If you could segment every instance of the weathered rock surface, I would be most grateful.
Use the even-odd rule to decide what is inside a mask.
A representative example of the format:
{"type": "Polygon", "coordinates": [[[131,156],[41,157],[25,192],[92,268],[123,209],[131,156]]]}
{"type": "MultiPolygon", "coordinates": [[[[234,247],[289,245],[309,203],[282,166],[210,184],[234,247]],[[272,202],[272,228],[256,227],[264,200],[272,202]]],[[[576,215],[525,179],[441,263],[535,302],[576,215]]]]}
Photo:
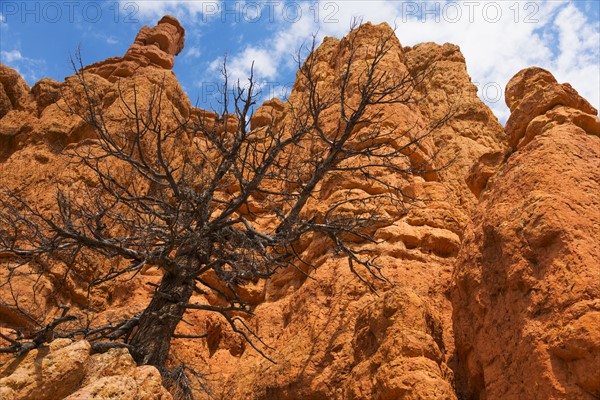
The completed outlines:
{"type": "Polygon", "coordinates": [[[172,397],[161,384],[161,376],[156,368],[149,366],[137,366],[126,349],[112,349],[103,354],[90,354],[90,344],[85,341],[73,342],[67,339],[57,339],[47,346],[36,349],[5,364],[0,370],[0,400],[60,400],[64,399],[73,400],[109,399],[116,400],[171,400],[172,397]]]}
{"type": "Polygon", "coordinates": [[[9,150],[14,147],[15,137],[18,133],[30,131],[30,127],[27,123],[32,117],[31,115],[35,105],[29,86],[18,73],[18,72],[4,65],[0,64],[0,118],[2,121],[0,124],[0,161],[7,157],[9,150]]]}
{"type": "MultiPolygon", "coordinates": [[[[585,125],[594,124],[593,117],[597,114],[597,110],[584,99],[567,83],[559,84],[551,73],[537,67],[522,69],[508,83],[506,89],[506,103],[511,111],[511,115],[506,124],[506,132],[509,137],[509,146],[514,147],[523,147],[532,139],[533,134],[528,134],[527,130],[531,122],[538,116],[542,116],[548,111],[557,106],[562,106],[580,111],[584,114],[592,114],[592,120],[587,122],[580,122],[585,125]]],[[[571,116],[572,120],[578,120],[577,117],[571,116]]],[[[594,131],[598,132],[597,125],[594,131]]],[[[547,118],[553,118],[550,114],[547,118]]]]}
{"type": "MultiPolygon", "coordinates": [[[[7,159],[13,152],[26,146],[41,145],[40,152],[50,151],[59,153],[70,145],[74,145],[94,135],[93,129],[89,128],[81,118],[68,112],[82,95],[78,74],[68,77],[63,84],[50,79],[42,79],[30,89],[16,71],[2,65],[0,69],[0,116],[2,120],[0,126],[0,161],[7,159]]],[[[161,85],[165,87],[162,100],[173,106],[182,118],[187,118],[191,110],[191,105],[171,69],[174,61],[173,57],[182,50],[185,33],[178,21],[174,17],[164,16],[155,28],[143,27],[125,56],[113,58],[84,68],[83,72],[94,95],[102,99],[104,112],[111,121],[123,117],[123,113],[120,107],[120,97],[131,102],[135,95],[145,99],[150,98],[151,92],[161,85]]]]}
{"type": "Polygon", "coordinates": [[[87,66],[86,70],[113,82],[121,78],[133,76],[139,68],[151,66],[168,70],[172,69],[174,65],[174,57],[184,49],[185,31],[177,19],[170,16],[164,16],[155,27],[144,26],[139,32],[132,45],[123,57],[116,57],[87,66]]]}
{"type": "Polygon", "coordinates": [[[476,196],[469,190],[466,178],[471,174],[471,170],[485,154],[503,152],[506,148],[505,132],[492,112],[477,96],[477,88],[472,82],[466,70],[466,62],[458,46],[447,43],[441,46],[434,43],[423,43],[406,50],[406,64],[413,75],[431,68],[417,89],[419,99],[417,103],[420,111],[430,123],[438,121],[444,117],[447,112],[451,112],[452,116],[433,136],[439,166],[447,166],[437,173],[445,185],[451,188],[452,203],[462,205],[452,210],[456,212],[464,210],[469,214],[477,203],[476,196]]]}
{"type": "MultiPolygon", "coordinates": [[[[56,193],[58,188],[94,188],[98,181],[87,169],[75,164],[69,155],[76,151],[86,151],[95,133],[79,116],[70,114],[68,110],[81,102],[82,94],[78,75],[68,77],[63,83],[44,78],[30,89],[16,72],[1,65],[2,76],[10,77],[1,81],[3,90],[10,95],[11,107],[0,121],[0,188],[10,188],[45,212],[56,212],[56,193]]],[[[39,278],[32,266],[23,267],[11,278],[12,289],[5,285],[0,291],[0,328],[18,329],[26,334],[38,328],[27,318],[10,306],[14,302],[12,290],[18,299],[21,307],[40,319],[51,318],[55,300],[69,305],[74,313],[83,308],[96,314],[95,323],[115,323],[141,310],[147,302],[151,288],[146,282],[155,282],[161,278],[154,270],[146,271],[132,284],[115,282],[103,287],[95,287],[88,296],[88,283],[105,273],[112,266],[103,264],[92,256],[77,266],[77,272],[62,280],[66,270],[64,265],[46,264],[47,273],[39,278]]],[[[119,97],[132,104],[134,96],[148,100],[159,86],[165,84],[160,101],[175,113],[169,113],[169,118],[188,118],[192,109],[173,72],[152,64],[145,66],[138,65],[131,75],[117,83],[90,71],[84,71],[86,81],[101,104],[111,130],[124,119],[119,97]]],[[[175,54],[184,34],[177,36],[172,22],[167,22],[167,29],[150,29],[144,38],[149,38],[164,32],[172,32],[178,39],[164,49],[175,54]]],[[[10,272],[4,263],[3,254],[0,254],[0,281],[5,282],[10,272]]],[[[115,377],[102,380],[102,387],[124,385],[115,377]]],[[[135,398],[125,394],[123,398],[135,398]]],[[[167,124],[173,121],[161,121],[167,124]]]]}
{"type": "Polygon", "coordinates": [[[507,85],[507,102],[513,111],[510,121],[529,121],[528,126],[521,126],[519,135],[514,129],[511,139],[518,147],[494,178],[490,189],[482,194],[480,207],[473,217],[473,224],[467,231],[455,273],[456,286],[453,291],[454,328],[459,366],[457,373],[459,391],[467,399],[592,399],[600,397],[600,255],[598,244],[600,236],[600,142],[596,112],[568,86],[556,84],[551,74],[538,68],[532,68],[518,73],[507,85]]]}
{"type": "MultiPolygon", "coordinates": [[[[382,107],[382,116],[390,130],[395,128],[400,142],[405,131],[425,133],[454,106],[458,114],[450,119],[447,127],[434,130],[409,160],[415,167],[426,165],[430,156],[439,151],[440,155],[430,169],[456,161],[445,170],[419,176],[389,177],[404,187],[407,195],[430,200],[397,215],[394,224],[378,229],[376,237],[384,242],[375,248],[391,285],[378,284],[378,295],[371,293],[350,270],[345,259],[335,256],[325,239],[310,240],[301,256],[317,268],[310,272],[314,280],[293,269],[282,271],[260,287],[252,286],[253,298],[263,298],[254,309],[255,316],[247,321],[272,349],[266,352],[277,364],[270,363],[228,332],[226,324],[213,316],[208,317],[192,313],[188,318],[205,329],[210,338],[205,345],[190,347],[189,341],[175,340],[174,351],[182,359],[195,359],[197,365],[206,364],[217,394],[224,398],[265,399],[423,399],[455,399],[451,367],[454,347],[450,302],[447,295],[453,262],[459,250],[470,210],[476,206],[477,199],[467,187],[466,180],[472,165],[484,154],[503,150],[504,131],[489,109],[476,97],[476,87],[470,82],[462,55],[456,46],[428,44],[404,49],[394,36],[389,43],[391,49],[381,62],[382,68],[398,77],[408,73],[414,77],[436,65],[419,86],[420,106],[396,104],[382,107]]],[[[342,40],[326,38],[315,54],[323,92],[334,91],[339,83],[338,68],[344,63],[348,41],[358,43],[357,54],[370,53],[380,38],[392,33],[390,26],[366,24],[342,40]]],[[[254,129],[276,120],[285,124],[290,117],[289,104],[301,104],[307,89],[299,76],[287,103],[268,101],[257,112],[251,122],[254,129]]],[[[344,189],[377,190],[350,173],[340,173],[322,184],[320,197],[310,206],[319,209],[333,203],[344,189]]],[[[322,112],[329,122],[328,130],[336,130],[336,104],[322,112]]],[[[364,64],[359,57],[350,73],[357,73],[364,64]]]]}
{"type": "Polygon", "coordinates": [[[61,89],[63,84],[52,79],[48,78],[44,78],[37,82],[31,89],[31,93],[35,99],[37,106],[38,116],[50,105],[58,101],[61,95],[61,89]]]}
{"type": "Polygon", "coordinates": [[[32,101],[29,85],[25,81],[18,73],[18,72],[4,65],[0,65],[0,118],[3,118],[10,110],[17,109],[23,110],[28,108],[32,101]]]}
{"type": "MultiPolygon", "coordinates": [[[[406,48],[393,36],[380,66],[395,77],[407,74],[420,82],[415,88],[416,104],[382,106],[383,129],[398,132],[397,146],[407,139],[404,132],[431,132],[403,162],[427,172],[422,175],[393,175],[382,177],[401,186],[405,195],[424,200],[405,210],[388,210],[395,222],[378,228],[375,237],[383,242],[370,248],[376,251],[389,283],[378,283],[376,295],[360,282],[325,239],[314,237],[301,244],[302,258],[316,267],[310,277],[294,268],[279,271],[271,280],[239,286],[240,296],[254,306],[254,316],[245,320],[271,349],[263,348],[276,365],[259,355],[216,314],[189,312],[179,334],[207,334],[206,340],[173,339],[172,355],[208,376],[213,397],[232,399],[547,399],[594,398],[600,395],[600,376],[595,372],[600,361],[600,294],[598,270],[599,206],[599,125],[595,110],[567,84],[559,85],[548,72],[536,68],[522,71],[507,85],[507,103],[513,113],[505,130],[477,95],[457,45],[428,43],[406,48]]],[[[86,149],[95,134],[79,117],[63,112],[81,97],[77,74],[60,83],[45,78],[30,89],[15,71],[0,65],[0,185],[11,187],[46,213],[56,210],[56,187],[94,187],[96,178],[68,160],[68,151],[86,149]]],[[[91,355],[88,343],[59,340],[3,367],[0,373],[0,393],[7,398],[168,398],[155,369],[135,366],[124,349],[91,355]]],[[[184,30],[173,17],[164,17],[155,28],[143,27],[126,55],[88,66],[83,70],[112,127],[124,120],[120,100],[149,99],[157,85],[164,83],[163,106],[175,110],[176,118],[201,120],[221,133],[235,129],[238,120],[193,108],[171,70],[175,57],[183,48],[184,30]]],[[[87,283],[111,267],[90,258],[80,265],[77,273],[60,284],[60,302],[93,311],[98,322],[114,322],[143,309],[161,272],[150,268],[129,282],[113,282],[94,288],[88,298],[87,283]]],[[[390,26],[366,24],[342,40],[326,38],[315,54],[322,92],[335,91],[350,39],[358,44],[357,52],[368,58],[380,37],[391,34],[390,26]]],[[[12,279],[24,307],[43,316],[51,309],[51,294],[66,271],[51,265],[45,278],[25,274],[12,279]]],[[[287,103],[273,98],[257,110],[250,122],[253,130],[290,121],[292,104],[301,104],[307,92],[300,75],[287,103]]],[[[348,189],[367,192],[380,189],[345,171],[325,181],[309,207],[324,209],[348,189]]],[[[10,294],[5,287],[0,292],[0,326],[31,330],[27,320],[3,305],[10,294]]],[[[335,104],[322,112],[332,132],[339,123],[335,104]]],[[[219,295],[214,293],[193,299],[201,303],[218,303],[219,295]]],[[[365,63],[360,58],[350,69],[355,75],[365,63]]],[[[249,205],[255,213],[265,212],[258,203],[249,205]]],[[[0,281],[6,280],[7,270],[0,268],[0,281]]]]}

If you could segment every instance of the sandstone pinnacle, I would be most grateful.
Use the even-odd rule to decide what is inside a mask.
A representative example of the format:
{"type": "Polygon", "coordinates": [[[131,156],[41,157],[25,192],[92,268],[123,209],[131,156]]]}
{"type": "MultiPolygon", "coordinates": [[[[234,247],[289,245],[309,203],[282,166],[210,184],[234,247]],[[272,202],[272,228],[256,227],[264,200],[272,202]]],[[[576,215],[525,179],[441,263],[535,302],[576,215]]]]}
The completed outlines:
{"type": "Polygon", "coordinates": [[[138,33],[133,43],[123,57],[114,57],[101,62],[96,63],[86,67],[87,71],[101,76],[112,81],[121,78],[132,76],[138,68],[151,66],[168,70],[172,69],[174,65],[174,56],[178,55],[184,48],[185,31],[177,19],[168,15],[162,18],[155,26],[151,28],[147,26],[142,27],[138,33]]]}

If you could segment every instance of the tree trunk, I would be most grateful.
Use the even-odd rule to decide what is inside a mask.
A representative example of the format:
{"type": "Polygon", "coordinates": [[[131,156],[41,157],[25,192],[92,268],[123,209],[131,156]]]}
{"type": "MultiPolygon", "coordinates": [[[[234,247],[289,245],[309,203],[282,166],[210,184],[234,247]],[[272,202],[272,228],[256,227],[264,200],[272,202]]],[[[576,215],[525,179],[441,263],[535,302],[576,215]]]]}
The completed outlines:
{"type": "Polygon", "coordinates": [[[154,294],[150,303],[141,316],[136,330],[129,341],[137,354],[133,355],[136,362],[156,366],[162,372],[168,357],[172,337],[178,324],[181,320],[186,309],[185,307],[193,293],[194,279],[186,276],[188,274],[174,274],[167,272],[163,276],[160,286],[154,294]]]}

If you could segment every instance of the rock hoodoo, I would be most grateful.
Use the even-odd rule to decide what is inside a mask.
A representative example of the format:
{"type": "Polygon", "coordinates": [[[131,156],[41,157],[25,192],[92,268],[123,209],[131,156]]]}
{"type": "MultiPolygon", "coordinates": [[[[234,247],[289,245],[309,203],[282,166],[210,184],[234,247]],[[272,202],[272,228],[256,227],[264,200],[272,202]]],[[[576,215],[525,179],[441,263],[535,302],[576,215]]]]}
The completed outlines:
{"type": "Polygon", "coordinates": [[[550,73],[539,68],[530,68],[520,72],[507,84],[507,103],[513,112],[507,124],[511,145],[519,146],[493,178],[493,185],[485,192],[466,232],[454,273],[456,286],[453,291],[453,308],[458,367],[458,389],[469,399],[594,399],[600,395],[600,283],[598,240],[600,236],[600,181],[600,152],[599,123],[595,110],[568,85],[559,85],[550,73]]]}
{"type": "MultiPolygon", "coordinates": [[[[68,77],[62,83],[46,78],[39,81],[31,89],[17,72],[6,66],[0,64],[0,115],[2,119],[0,126],[0,161],[7,158],[10,154],[28,144],[46,144],[38,150],[43,152],[42,148],[60,150],[71,144],[75,144],[94,134],[78,116],[68,114],[63,111],[68,108],[65,101],[83,95],[78,92],[79,78],[75,75],[68,77]]],[[[138,34],[133,44],[123,57],[116,57],[84,67],[83,71],[94,88],[95,94],[103,99],[106,115],[112,118],[122,114],[119,105],[119,97],[132,101],[135,87],[140,96],[149,97],[154,87],[164,84],[164,96],[185,119],[192,111],[192,107],[171,69],[174,64],[174,56],[180,53],[183,48],[185,32],[177,20],[170,16],[164,16],[156,26],[151,28],[144,26],[138,34]]]]}
{"type": "Polygon", "coordinates": [[[151,66],[169,70],[173,68],[174,64],[174,56],[178,55],[184,48],[185,31],[176,18],[169,16],[164,16],[155,27],[150,28],[147,26],[142,27],[131,46],[123,57],[112,58],[86,67],[87,71],[98,75],[111,81],[121,78],[132,76],[138,68],[143,67],[151,66]]]}
{"type": "Polygon", "coordinates": [[[513,147],[521,147],[529,143],[535,134],[540,128],[540,124],[545,125],[540,119],[534,120],[538,117],[543,117],[547,111],[555,110],[545,117],[558,121],[566,118],[573,123],[581,125],[589,131],[598,133],[599,129],[595,125],[597,110],[578,94],[568,83],[559,84],[551,73],[538,67],[531,67],[523,70],[516,74],[508,83],[506,89],[506,103],[510,110],[511,114],[506,124],[506,132],[509,137],[509,145],[513,147]],[[587,119],[584,114],[591,114],[587,119]]]}

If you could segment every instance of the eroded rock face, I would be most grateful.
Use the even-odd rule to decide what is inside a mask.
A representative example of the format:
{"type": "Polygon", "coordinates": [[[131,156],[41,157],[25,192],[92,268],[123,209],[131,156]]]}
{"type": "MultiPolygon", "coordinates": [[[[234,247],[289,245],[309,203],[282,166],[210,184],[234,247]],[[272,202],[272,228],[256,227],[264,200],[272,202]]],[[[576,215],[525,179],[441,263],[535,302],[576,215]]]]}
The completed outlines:
{"type": "MultiPolygon", "coordinates": [[[[418,96],[423,98],[419,105],[399,104],[382,106],[382,113],[388,129],[395,129],[400,143],[405,131],[425,132],[455,105],[460,116],[451,119],[446,127],[435,130],[409,158],[408,162],[416,166],[424,165],[432,154],[442,150],[435,162],[440,166],[457,159],[448,169],[423,176],[391,176],[385,178],[401,185],[409,196],[430,200],[394,216],[395,222],[377,230],[376,237],[383,242],[372,249],[382,256],[378,260],[391,284],[377,284],[378,295],[373,294],[351,271],[346,260],[332,253],[328,240],[315,238],[302,245],[302,258],[318,268],[309,271],[314,280],[293,268],[279,272],[268,282],[242,288],[245,298],[252,299],[255,317],[246,320],[272,349],[265,352],[278,364],[272,364],[230,333],[226,324],[217,317],[191,313],[187,318],[209,334],[209,339],[205,345],[175,339],[173,349],[181,359],[194,360],[196,365],[205,365],[214,383],[215,395],[225,398],[261,399],[455,399],[451,357],[454,349],[450,302],[447,296],[453,263],[461,245],[463,232],[470,211],[478,202],[465,183],[471,167],[483,154],[503,150],[503,129],[489,110],[477,97],[467,73],[464,59],[457,46],[428,44],[405,49],[392,34],[389,53],[381,61],[381,68],[397,77],[407,73],[415,76],[435,64],[436,68],[420,83],[418,96]]],[[[357,55],[372,52],[378,40],[392,33],[390,26],[366,24],[342,40],[327,37],[314,55],[323,91],[335,91],[339,82],[339,68],[347,58],[347,42],[358,42],[357,55]]],[[[338,173],[323,182],[319,194],[308,207],[322,210],[337,201],[344,190],[367,191],[376,189],[351,173],[338,173]]],[[[301,103],[308,90],[299,76],[287,103],[269,101],[258,110],[251,122],[253,128],[259,129],[274,120],[289,125],[290,105],[301,103]]],[[[335,131],[338,122],[336,104],[322,112],[328,123],[326,130],[335,131]]],[[[357,73],[365,63],[359,56],[350,73],[357,73]]],[[[182,333],[192,333],[191,329],[181,326],[182,333]]]]}
{"type": "Polygon", "coordinates": [[[98,75],[110,81],[115,81],[121,78],[130,77],[141,67],[146,67],[151,66],[169,70],[173,68],[174,64],[174,56],[178,55],[184,48],[185,31],[177,19],[170,16],[164,16],[155,27],[144,26],[139,32],[131,46],[123,57],[112,58],[86,67],[88,71],[98,75]]]}
{"type": "MultiPolygon", "coordinates": [[[[567,83],[559,84],[551,73],[538,67],[532,67],[521,70],[508,83],[506,89],[506,103],[512,113],[506,124],[506,132],[509,137],[509,146],[514,147],[524,147],[536,133],[527,132],[530,124],[536,117],[543,116],[550,110],[557,106],[561,106],[580,111],[584,114],[596,115],[597,111],[567,83]]],[[[591,121],[581,123],[585,125],[594,124],[593,117],[591,121]]],[[[551,113],[547,118],[557,118],[556,113],[551,113]]],[[[598,134],[598,126],[593,129],[598,134]]],[[[540,130],[537,125],[533,130],[540,130]]],[[[578,118],[571,117],[572,122],[578,118]]]]}
{"type": "MultiPolygon", "coordinates": [[[[389,210],[396,222],[377,231],[376,238],[384,242],[375,248],[390,283],[378,283],[378,295],[371,292],[351,271],[345,259],[332,253],[330,244],[322,238],[312,238],[302,244],[302,257],[318,268],[310,273],[315,280],[292,268],[278,272],[272,280],[240,287],[240,295],[255,306],[255,316],[246,321],[273,350],[266,351],[278,364],[272,364],[254,351],[218,315],[191,313],[185,317],[195,328],[181,325],[181,334],[208,333],[207,341],[173,340],[173,354],[210,375],[214,393],[226,398],[269,399],[285,398],[334,399],[454,398],[451,356],[454,350],[451,305],[447,295],[452,265],[458,253],[470,211],[478,201],[464,183],[473,164],[486,153],[502,150],[503,129],[476,95],[476,87],[470,83],[463,58],[457,46],[428,44],[404,49],[387,26],[366,24],[347,39],[327,38],[315,54],[323,80],[323,90],[336,90],[338,65],[347,57],[346,44],[350,39],[359,44],[358,51],[370,53],[381,36],[392,35],[391,49],[380,65],[391,74],[417,76],[435,62],[438,67],[418,87],[421,104],[387,105],[382,110],[387,128],[398,132],[398,146],[406,131],[426,132],[454,106],[462,115],[450,119],[446,128],[433,130],[422,146],[403,161],[414,167],[433,170],[456,159],[447,169],[420,175],[392,176],[385,178],[401,185],[408,196],[428,200],[408,210],[389,210]],[[439,152],[435,165],[429,158],[439,152]]],[[[19,193],[49,211],[56,207],[53,195],[56,185],[93,185],[94,178],[69,164],[64,152],[84,145],[94,134],[78,117],[64,115],[65,106],[79,95],[76,75],[63,83],[41,82],[36,87],[32,103],[40,115],[30,115],[26,124],[7,117],[15,140],[0,171],[2,183],[18,183],[19,193]],[[51,96],[58,90],[61,96],[57,101],[51,96]]],[[[180,50],[177,40],[164,42],[165,35],[143,30],[136,40],[132,58],[114,59],[85,68],[88,80],[101,100],[106,117],[116,121],[121,115],[118,87],[127,101],[132,101],[134,84],[139,99],[149,98],[153,85],[165,82],[164,101],[185,117],[189,115],[208,124],[222,124],[222,130],[235,129],[237,119],[221,120],[213,113],[192,109],[171,72],[159,63],[139,61],[146,45],[172,55],[180,50]]],[[[111,322],[146,306],[151,288],[144,283],[161,278],[157,271],[134,281],[95,289],[91,300],[86,299],[84,280],[106,267],[91,260],[78,272],[83,279],[68,279],[61,290],[65,302],[76,305],[91,301],[99,319],[111,322]]],[[[319,197],[312,200],[310,207],[327,208],[346,190],[373,191],[361,178],[348,173],[333,175],[323,183],[319,197]]],[[[250,124],[258,130],[273,121],[284,124],[291,116],[289,104],[273,99],[258,110],[250,124]]],[[[34,285],[24,277],[20,287],[52,292],[53,280],[42,280],[34,285]]],[[[301,102],[307,90],[299,79],[289,101],[301,102]]],[[[332,130],[338,123],[334,106],[323,112],[332,130]]],[[[165,21],[158,26],[176,36],[175,25],[165,21]]],[[[40,295],[40,304],[27,304],[42,311],[49,307],[40,295]]],[[[218,296],[214,294],[194,300],[204,302],[218,301],[218,296]]],[[[358,59],[352,70],[364,66],[358,59]]],[[[60,269],[50,273],[60,277],[60,269]]]]}
{"type": "Polygon", "coordinates": [[[458,46],[448,43],[441,46],[433,43],[423,43],[406,50],[406,64],[413,74],[421,72],[427,68],[431,68],[416,90],[421,97],[417,103],[420,111],[430,123],[441,120],[447,112],[452,112],[452,118],[435,132],[432,138],[438,152],[437,159],[438,165],[447,166],[438,173],[445,185],[451,187],[450,195],[454,197],[452,203],[462,205],[454,210],[464,210],[468,213],[472,212],[477,203],[476,197],[469,189],[467,178],[479,160],[487,154],[502,153],[506,150],[505,132],[492,112],[477,96],[477,88],[471,81],[466,69],[466,62],[458,46]]]}
{"type": "Polygon", "coordinates": [[[29,85],[25,81],[19,74],[18,72],[4,65],[0,64],[0,118],[2,118],[10,111],[14,109],[20,110],[24,110],[28,109],[32,102],[29,85]]]}
{"type": "MultiPolygon", "coordinates": [[[[77,74],[69,77],[62,83],[46,78],[39,81],[30,89],[16,71],[2,65],[0,69],[0,161],[8,158],[11,154],[27,145],[41,145],[56,152],[93,136],[93,130],[86,126],[79,116],[65,112],[83,96],[77,74]]],[[[113,58],[84,68],[82,72],[94,94],[102,99],[104,113],[111,119],[122,117],[122,111],[119,107],[120,97],[131,103],[134,97],[134,89],[140,98],[149,98],[151,91],[163,84],[165,89],[162,101],[171,104],[183,118],[187,118],[192,108],[189,101],[171,70],[175,57],[183,48],[185,32],[177,20],[165,15],[153,29],[145,26],[139,32],[133,44],[124,57],[113,58]]]]}
{"type": "MultiPolygon", "coordinates": [[[[375,251],[389,283],[378,283],[375,295],[352,273],[345,259],[335,254],[327,240],[313,236],[299,245],[303,259],[315,266],[315,270],[284,269],[267,282],[249,283],[238,288],[240,297],[253,306],[254,315],[244,320],[271,349],[263,348],[277,365],[260,356],[215,313],[189,312],[177,332],[183,334],[207,334],[206,340],[173,339],[172,353],[209,377],[213,397],[232,399],[547,399],[593,398],[599,395],[600,378],[595,372],[600,350],[598,267],[600,261],[593,239],[599,237],[599,124],[593,108],[567,85],[559,85],[548,72],[538,69],[523,70],[507,85],[507,102],[513,113],[505,132],[490,110],[479,99],[467,73],[464,57],[456,45],[427,43],[404,48],[392,34],[389,52],[379,64],[388,74],[417,78],[417,104],[387,104],[381,110],[385,128],[398,132],[398,147],[405,132],[427,132],[448,115],[447,123],[435,129],[402,162],[428,171],[422,175],[400,174],[381,177],[401,186],[407,196],[424,200],[407,210],[387,209],[394,222],[378,228],[374,236],[383,243],[364,248],[375,251]]],[[[78,118],[63,111],[81,97],[77,75],[60,82],[44,79],[30,89],[14,70],[0,66],[0,185],[9,186],[46,213],[56,210],[55,187],[95,187],[95,177],[69,162],[68,151],[87,148],[95,133],[78,118]]],[[[108,398],[168,398],[153,368],[135,367],[124,349],[91,355],[87,342],[57,341],[28,355],[18,364],[6,364],[0,373],[0,394],[16,399],[18,386],[30,398],[108,398]],[[31,377],[42,370],[41,383],[31,377]],[[59,386],[59,374],[67,385],[59,386]]],[[[113,129],[124,116],[119,100],[149,99],[157,85],[164,83],[163,103],[179,120],[189,117],[220,133],[237,129],[238,119],[192,108],[171,70],[174,56],[183,49],[184,31],[175,19],[165,16],[155,28],[143,28],[124,57],[113,58],[83,69],[113,129]]],[[[89,258],[60,286],[61,303],[93,310],[98,321],[115,322],[142,310],[162,272],[148,269],[131,281],[110,283],[87,293],[87,282],[110,267],[89,258]]],[[[314,55],[323,92],[338,90],[340,65],[346,60],[348,40],[358,44],[357,54],[371,55],[379,37],[391,34],[390,26],[366,24],[345,39],[326,38],[314,55]]],[[[22,294],[23,306],[43,314],[51,309],[51,294],[65,271],[50,266],[46,278],[23,274],[12,281],[22,294]]],[[[319,211],[338,201],[346,190],[369,193],[375,187],[346,171],[326,178],[309,206],[319,211]]],[[[274,99],[264,103],[250,121],[253,130],[290,122],[292,105],[301,103],[308,90],[299,77],[287,103],[274,99]]],[[[26,319],[0,305],[1,327],[34,329],[26,319]]],[[[337,129],[339,111],[334,104],[322,113],[329,131],[337,129]]],[[[219,304],[217,292],[193,297],[198,303],[219,304]]],[[[258,202],[247,205],[255,213],[268,212],[258,202]]],[[[365,59],[357,59],[350,72],[359,71],[365,59]]],[[[218,286],[221,282],[207,274],[206,280],[218,286]]],[[[0,268],[0,281],[6,280],[7,269],[0,268]]],[[[178,122],[168,116],[163,126],[178,122]]]]}
{"type": "Polygon", "coordinates": [[[58,101],[61,95],[61,89],[63,84],[52,79],[48,78],[44,78],[37,82],[31,89],[31,93],[35,100],[37,105],[38,115],[40,115],[49,105],[53,104],[58,101]]]}
{"type": "MultiPolygon", "coordinates": [[[[94,189],[98,179],[86,168],[76,165],[69,156],[75,151],[85,151],[97,133],[79,117],[67,111],[82,102],[83,95],[78,75],[71,76],[60,82],[43,78],[30,89],[14,70],[1,66],[2,89],[12,98],[10,109],[0,120],[0,187],[11,189],[45,212],[55,212],[57,208],[56,199],[57,188],[94,189]]],[[[52,293],[58,285],[64,302],[74,307],[90,307],[97,312],[101,320],[113,321],[144,308],[150,291],[143,285],[111,285],[104,289],[93,289],[89,298],[86,282],[111,267],[91,258],[80,264],[78,272],[59,284],[65,271],[60,266],[50,265],[47,275],[38,280],[37,275],[15,274],[12,281],[19,296],[21,305],[40,318],[53,308],[52,293]]],[[[138,66],[133,75],[123,78],[118,82],[109,80],[87,69],[83,73],[90,88],[101,104],[110,130],[121,129],[124,117],[121,98],[131,105],[135,96],[148,100],[161,84],[165,86],[158,101],[174,113],[166,113],[161,123],[172,127],[175,118],[186,119],[192,111],[191,105],[172,71],[150,64],[144,67],[138,66]]],[[[12,303],[10,290],[5,286],[0,292],[0,324],[27,332],[35,328],[29,320],[5,305],[12,303]]],[[[176,36],[178,23],[162,22],[158,30],[147,28],[145,38],[169,31],[176,36]]],[[[5,282],[10,271],[6,268],[0,252],[0,281],[5,282]]],[[[175,55],[182,41],[173,41],[178,45],[164,48],[175,55]]],[[[150,270],[148,279],[155,281],[161,278],[150,270]]],[[[166,16],[160,21],[175,21],[166,16]]],[[[25,266],[23,272],[33,272],[25,266]]]]}
{"type": "Polygon", "coordinates": [[[518,147],[494,178],[492,187],[482,194],[480,206],[473,219],[473,224],[467,231],[455,273],[456,286],[453,291],[455,333],[459,367],[457,372],[459,392],[469,399],[595,399],[600,395],[600,288],[598,239],[600,235],[600,139],[598,135],[598,118],[590,113],[596,111],[567,86],[558,84],[547,71],[533,68],[518,73],[507,85],[507,101],[513,111],[507,127],[513,146],[519,138],[518,147]],[[514,121],[530,122],[517,132],[514,121]]]}
{"type": "Polygon", "coordinates": [[[156,368],[149,366],[137,366],[126,349],[112,349],[103,354],[90,354],[90,344],[85,341],[73,342],[67,339],[58,339],[46,346],[32,351],[25,355],[7,362],[0,370],[0,399],[21,400],[29,399],[44,400],[79,400],[106,399],[171,400],[172,397],[161,384],[161,376],[156,368]]]}
{"type": "Polygon", "coordinates": [[[271,124],[276,123],[280,120],[284,110],[285,106],[283,102],[277,98],[273,98],[273,99],[265,101],[256,111],[253,115],[251,119],[251,129],[258,129],[262,127],[268,126],[271,124]]]}

